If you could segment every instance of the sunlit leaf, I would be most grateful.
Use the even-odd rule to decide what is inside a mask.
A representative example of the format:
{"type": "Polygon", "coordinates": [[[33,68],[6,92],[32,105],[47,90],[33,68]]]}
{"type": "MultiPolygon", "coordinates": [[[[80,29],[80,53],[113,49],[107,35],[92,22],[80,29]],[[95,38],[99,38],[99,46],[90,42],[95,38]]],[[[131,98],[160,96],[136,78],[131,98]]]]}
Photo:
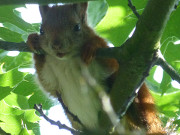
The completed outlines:
{"type": "Polygon", "coordinates": [[[14,25],[8,22],[6,22],[4,23],[3,24],[4,27],[9,29],[10,30],[15,32],[21,34],[21,37],[23,33],[24,34],[28,32],[24,31],[16,26],[17,25],[14,25]]]}
{"type": "Polygon", "coordinates": [[[8,54],[7,50],[6,52],[0,53],[0,63],[4,63],[3,68],[6,72],[7,71],[11,70],[15,68],[23,67],[25,68],[29,68],[31,63],[32,63],[32,54],[28,53],[24,53],[24,52],[19,53],[19,55],[15,57],[7,56],[7,52],[8,54]]]}
{"type": "Polygon", "coordinates": [[[35,110],[33,109],[29,110],[26,110],[24,116],[24,117],[28,122],[32,122],[32,123],[36,122],[40,120],[39,115],[38,117],[35,113],[35,110]]]}
{"type": "MultiPolygon", "coordinates": [[[[159,94],[152,92],[154,93],[152,93],[155,98],[155,99],[157,106],[161,109],[159,110],[165,113],[168,111],[170,112],[174,111],[173,112],[180,110],[179,109],[177,106],[179,105],[179,102],[180,92],[166,94],[166,95],[161,96],[161,94],[159,94]]],[[[166,116],[168,114],[167,112],[166,116]]],[[[174,116],[174,113],[173,114],[174,116]]]]}
{"type": "MultiPolygon", "coordinates": [[[[107,0],[109,5],[109,8],[105,17],[98,25],[96,28],[99,34],[101,35],[107,39],[116,46],[119,46],[126,40],[133,29],[134,28],[137,21],[137,17],[133,14],[131,9],[128,6],[128,1],[126,0],[107,0]]],[[[138,5],[137,9],[141,8],[142,11],[142,8],[147,1],[145,0],[140,1],[142,2],[133,1],[135,2],[134,5],[138,4],[138,5]]]]}
{"type": "Polygon", "coordinates": [[[0,74],[0,86],[6,87],[7,86],[11,87],[12,88],[13,87],[22,81],[25,75],[25,73],[19,72],[17,68],[14,69],[9,71],[3,74],[0,74]]]}
{"type": "Polygon", "coordinates": [[[36,89],[39,89],[37,85],[36,84],[35,80],[35,76],[31,74],[29,74],[25,76],[22,82],[20,82],[18,86],[15,88],[13,92],[19,95],[28,96],[34,93],[36,89]]]}
{"type": "Polygon", "coordinates": [[[9,106],[2,100],[1,102],[0,100],[0,120],[4,122],[0,122],[0,127],[7,133],[9,133],[17,135],[20,133],[21,129],[21,115],[23,112],[23,111],[13,108],[9,106]]]}
{"type": "Polygon", "coordinates": [[[29,131],[25,128],[23,128],[20,133],[19,135],[36,135],[31,131],[29,131]]]}
{"type": "Polygon", "coordinates": [[[179,39],[180,39],[180,31],[177,29],[180,29],[180,26],[178,25],[180,21],[180,18],[178,17],[180,14],[180,7],[178,7],[178,8],[173,11],[175,12],[172,12],[172,13],[169,20],[167,24],[164,32],[163,33],[162,40],[162,44],[166,39],[170,38],[175,37],[179,39]]]}
{"type": "Polygon", "coordinates": [[[12,93],[5,98],[4,99],[5,102],[9,105],[13,107],[21,108],[22,109],[28,109],[29,108],[28,99],[27,97],[19,95],[12,93]]]}
{"type": "Polygon", "coordinates": [[[48,97],[41,89],[40,91],[39,85],[38,87],[35,81],[35,76],[31,74],[28,74],[20,84],[19,82],[19,85],[15,88],[13,92],[15,92],[17,94],[27,96],[31,95],[28,101],[29,103],[30,108],[33,108],[34,106],[34,104],[42,104],[44,109],[49,109],[54,103],[52,99],[53,98],[48,97]]]}
{"type": "MultiPolygon", "coordinates": [[[[16,102],[15,104],[14,102],[14,106],[12,102],[10,103],[12,104],[7,104],[4,100],[0,101],[0,128],[2,128],[5,132],[10,133],[14,135],[18,135],[23,133],[28,133],[34,135],[40,135],[39,130],[39,126],[37,124],[37,121],[40,120],[38,116],[35,114],[35,110],[21,110],[18,106],[16,101],[18,99],[16,99],[11,96],[13,99],[10,100],[16,102]],[[24,127],[27,131],[28,132],[25,132],[24,127]],[[36,123],[34,123],[35,121],[36,123]]],[[[21,99],[20,101],[22,101],[21,99]]],[[[6,100],[7,102],[7,99],[6,100]]]]}

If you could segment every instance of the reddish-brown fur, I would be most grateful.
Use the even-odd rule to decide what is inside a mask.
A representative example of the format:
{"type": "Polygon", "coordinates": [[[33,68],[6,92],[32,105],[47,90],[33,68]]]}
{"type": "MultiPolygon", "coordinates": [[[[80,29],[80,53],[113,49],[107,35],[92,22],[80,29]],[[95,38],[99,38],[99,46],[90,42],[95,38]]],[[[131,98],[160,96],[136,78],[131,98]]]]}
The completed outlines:
{"type": "MultiPolygon", "coordinates": [[[[147,134],[152,135],[160,135],[165,134],[164,130],[161,125],[161,122],[158,117],[153,98],[150,93],[146,85],[144,83],[133,103],[129,109],[126,116],[128,121],[129,121],[129,125],[130,129],[135,129],[144,128],[147,132],[147,134]]],[[[106,67],[108,71],[109,72],[114,73],[108,79],[110,83],[112,83],[115,78],[116,73],[118,69],[119,65],[115,59],[111,59],[95,58],[95,53],[98,48],[106,48],[108,47],[106,42],[100,37],[94,33],[94,32],[85,22],[83,28],[84,26],[84,35],[86,35],[85,39],[84,40],[78,42],[82,42],[83,44],[80,49],[80,53],[82,60],[87,65],[91,64],[92,59],[97,59],[98,62],[102,65],[106,67]]],[[[56,18],[57,20],[53,20],[54,24],[52,28],[48,23],[43,24],[44,29],[51,34],[51,39],[49,40],[60,40],[57,42],[61,42],[61,41],[58,37],[59,32],[64,32],[58,29],[58,18],[56,18]]],[[[30,34],[27,42],[31,49],[34,50],[38,50],[41,48],[39,42],[44,42],[42,37],[41,39],[38,34],[30,34]]],[[[41,70],[45,61],[45,55],[39,55],[35,54],[34,57],[35,61],[35,65],[38,75],[41,70]]],[[[86,17],[85,13],[87,8],[87,4],[86,3],[81,5],[83,10],[79,11],[81,16],[85,18],[87,18],[86,17]]],[[[67,9],[73,7],[71,6],[67,6],[63,12],[65,12],[67,16],[71,12],[67,9]]],[[[46,19],[50,19],[49,18],[45,18],[44,12],[42,10],[44,9],[41,9],[42,20],[46,19]]],[[[54,13],[56,13],[57,8],[54,8],[54,13]]]]}
{"type": "Polygon", "coordinates": [[[129,121],[130,121],[130,126],[136,129],[143,128],[146,130],[148,135],[165,135],[166,133],[162,126],[162,124],[160,120],[157,115],[158,115],[155,105],[154,100],[147,87],[145,83],[144,83],[140,89],[137,96],[132,104],[129,109],[126,116],[129,121]]]}

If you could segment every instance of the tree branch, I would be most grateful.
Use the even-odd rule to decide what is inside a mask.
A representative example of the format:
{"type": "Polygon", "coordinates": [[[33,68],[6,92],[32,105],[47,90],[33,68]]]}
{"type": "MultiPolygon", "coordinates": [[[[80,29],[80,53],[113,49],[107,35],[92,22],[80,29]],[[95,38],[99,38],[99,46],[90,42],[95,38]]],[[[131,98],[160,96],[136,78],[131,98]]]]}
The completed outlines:
{"type": "MultiPolygon", "coordinates": [[[[25,42],[17,43],[4,41],[0,41],[0,49],[8,51],[15,51],[26,52],[30,52],[32,53],[32,51],[29,47],[25,42]]],[[[121,47],[116,47],[114,48],[104,48],[98,49],[96,53],[96,57],[111,58],[119,59],[119,61],[121,57],[123,60],[123,56],[124,55],[120,56],[122,54],[122,50],[121,47]]],[[[33,52],[33,53],[37,53],[35,52],[33,52]]],[[[41,54],[43,53],[42,51],[41,54]]]]}
{"type": "MultiPolygon", "coordinates": [[[[161,66],[164,70],[165,71],[170,75],[172,79],[178,81],[176,82],[180,83],[180,76],[176,70],[169,64],[161,57],[158,55],[157,58],[158,56],[156,63],[154,64],[161,66]]],[[[139,13],[137,11],[135,6],[133,5],[131,0],[128,0],[128,5],[136,16],[138,19],[140,17],[139,13]]],[[[178,4],[179,3],[176,3],[174,8],[176,9],[178,4]]]]}
{"type": "Polygon", "coordinates": [[[16,43],[12,42],[0,41],[0,49],[2,49],[8,51],[13,51],[28,52],[32,52],[28,46],[27,47],[26,43],[22,42],[23,43],[16,43]]]}
{"type": "Polygon", "coordinates": [[[131,0],[128,0],[128,5],[136,16],[138,18],[140,18],[140,16],[136,9],[137,8],[133,5],[131,0]]]}
{"type": "Polygon", "coordinates": [[[124,55],[124,59],[120,62],[120,66],[118,74],[116,80],[110,93],[111,100],[113,107],[117,113],[118,113],[122,116],[124,115],[126,111],[130,104],[129,101],[133,101],[138,90],[144,80],[147,76],[149,72],[149,70],[153,65],[156,60],[155,56],[156,52],[157,49],[160,48],[159,40],[160,40],[162,33],[171,13],[177,0],[149,0],[144,11],[137,22],[136,29],[132,37],[126,41],[124,45],[121,47],[123,54],[120,55],[124,55]]]}
{"type": "Polygon", "coordinates": [[[42,105],[39,105],[35,104],[34,106],[34,110],[35,109],[40,113],[40,117],[41,115],[45,120],[49,122],[50,124],[55,125],[59,127],[59,129],[65,129],[69,131],[74,135],[80,135],[81,133],[81,132],[69,127],[64,124],[60,124],[62,123],[59,121],[57,121],[57,122],[47,117],[44,113],[42,109],[42,105]]]}
{"type": "Polygon", "coordinates": [[[158,65],[162,67],[164,71],[165,71],[170,75],[173,80],[176,80],[180,85],[180,76],[176,70],[162,58],[160,57],[159,57],[156,63],[158,65]]]}

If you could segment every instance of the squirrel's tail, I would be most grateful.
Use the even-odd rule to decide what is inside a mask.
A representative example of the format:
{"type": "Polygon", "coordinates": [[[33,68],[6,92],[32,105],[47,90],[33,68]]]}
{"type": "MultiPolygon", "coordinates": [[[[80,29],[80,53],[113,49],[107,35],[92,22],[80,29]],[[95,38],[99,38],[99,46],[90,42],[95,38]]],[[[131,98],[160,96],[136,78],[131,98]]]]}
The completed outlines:
{"type": "Polygon", "coordinates": [[[157,111],[155,105],[154,100],[147,87],[145,83],[144,83],[140,89],[137,96],[134,101],[130,107],[127,112],[127,116],[131,129],[135,128],[138,129],[144,128],[146,131],[148,135],[165,135],[166,133],[162,126],[162,122],[161,121],[157,115],[157,111]]]}

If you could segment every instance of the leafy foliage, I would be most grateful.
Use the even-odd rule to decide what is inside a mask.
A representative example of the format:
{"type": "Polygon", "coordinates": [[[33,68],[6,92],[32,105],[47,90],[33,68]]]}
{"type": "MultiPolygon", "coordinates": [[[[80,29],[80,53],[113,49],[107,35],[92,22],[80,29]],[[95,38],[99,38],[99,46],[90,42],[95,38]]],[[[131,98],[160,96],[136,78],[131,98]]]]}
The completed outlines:
{"type": "MultiPolygon", "coordinates": [[[[31,68],[32,64],[32,57],[30,53],[20,53],[16,57],[8,56],[6,51],[0,50],[0,63],[1,65],[0,78],[0,125],[1,129],[8,133],[16,135],[31,135],[36,134],[36,135],[40,134],[39,130],[38,121],[41,119],[35,114],[35,110],[33,108],[34,104],[38,104],[42,103],[45,109],[49,109],[54,103],[44,95],[44,94],[39,88],[34,81],[34,75],[29,73],[20,72],[20,69],[31,68]]],[[[30,32],[38,32],[37,25],[35,24],[30,24],[26,22],[21,18],[20,13],[14,9],[21,6],[0,6],[0,21],[4,27],[0,27],[0,37],[2,40],[14,42],[22,42],[26,39],[30,32]]]]}
{"type": "MultiPolygon", "coordinates": [[[[31,68],[32,64],[31,53],[20,53],[16,57],[8,56],[6,51],[0,50],[0,63],[1,67],[0,72],[0,129],[4,130],[6,133],[27,135],[40,134],[38,126],[39,117],[35,113],[33,109],[34,104],[43,104],[44,109],[48,109],[55,104],[51,99],[47,98],[35,83],[33,74],[21,72],[20,69],[31,68]]],[[[95,27],[98,33],[116,46],[119,46],[123,44],[135,27],[137,19],[128,6],[128,0],[107,0],[109,7],[107,11],[107,5],[105,1],[90,2],[88,12],[90,26],[95,27]]],[[[154,75],[157,67],[153,67],[147,80],[147,83],[151,89],[157,103],[158,109],[163,115],[162,119],[163,119],[165,124],[169,118],[174,118],[174,124],[178,125],[177,129],[179,129],[180,123],[179,117],[180,113],[180,100],[179,98],[180,94],[179,89],[173,87],[171,83],[172,81],[169,75],[164,72],[161,84],[154,80],[154,75]]],[[[30,32],[38,32],[40,24],[29,24],[22,19],[19,12],[14,9],[20,7],[19,5],[12,6],[8,6],[0,6],[0,21],[3,25],[0,29],[0,39],[5,41],[18,42],[25,41],[30,32]]],[[[179,22],[180,10],[178,6],[177,9],[173,12],[164,32],[161,41],[161,51],[166,60],[180,73],[180,45],[174,42],[180,40],[179,22]]],[[[138,13],[142,12],[148,0],[133,0],[133,4],[136,6],[138,13]]]]}
{"type": "MultiPolygon", "coordinates": [[[[109,7],[108,11],[105,17],[99,24],[96,28],[99,34],[101,35],[107,39],[116,46],[121,46],[119,45],[123,44],[135,27],[137,20],[136,16],[133,14],[131,10],[128,6],[128,1],[126,0],[116,0],[110,1],[112,0],[107,0],[109,7]]],[[[145,5],[147,1],[148,0],[143,0],[139,1],[133,1],[135,6],[136,4],[137,6],[137,10],[141,12],[145,5]]]]}

